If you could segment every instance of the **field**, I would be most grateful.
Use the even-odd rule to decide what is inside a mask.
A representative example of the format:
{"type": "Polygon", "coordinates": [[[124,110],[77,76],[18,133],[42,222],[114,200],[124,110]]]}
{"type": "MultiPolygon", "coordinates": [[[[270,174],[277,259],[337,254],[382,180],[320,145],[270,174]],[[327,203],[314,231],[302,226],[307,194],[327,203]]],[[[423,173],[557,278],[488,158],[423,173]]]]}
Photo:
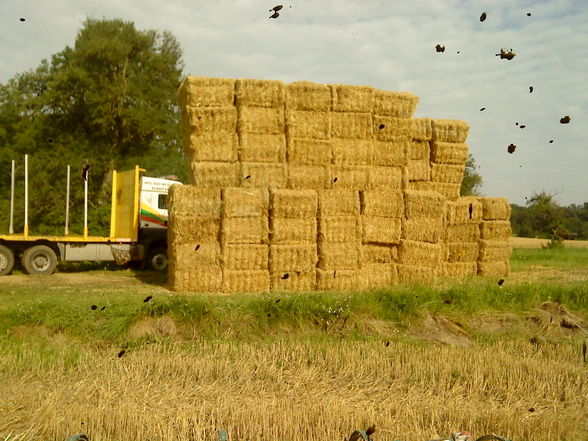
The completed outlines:
{"type": "Polygon", "coordinates": [[[73,433],[87,433],[91,440],[214,440],[218,429],[227,428],[230,440],[300,441],[309,439],[344,440],[354,430],[376,424],[375,440],[426,440],[467,429],[477,436],[492,432],[517,440],[588,440],[588,365],[582,357],[582,344],[588,341],[588,250],[567,248],[562,250],[515,249],[511,261],[513,272],[500,287],[494,277],[439,281],[434,287],[412,286],[360,293],[330,293],[214,296],[173,294],[166,290],[164,278],[156,273],[76,267],[46,278],[17,275],[2,277],[0,288],[0,436],[2,440],[64,440],[73,433]]]}

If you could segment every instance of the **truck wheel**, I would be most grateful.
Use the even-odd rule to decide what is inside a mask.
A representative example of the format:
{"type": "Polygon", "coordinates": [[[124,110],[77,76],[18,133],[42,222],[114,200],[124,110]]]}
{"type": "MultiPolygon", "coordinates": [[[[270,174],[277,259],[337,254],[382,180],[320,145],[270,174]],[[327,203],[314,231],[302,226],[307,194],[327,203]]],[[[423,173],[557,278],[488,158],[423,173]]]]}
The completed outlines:
{"type": "Polygon", "coordinates": [[[165,247],[156,247],[151,249],[148,256],[147,263],[147,267],[152,270],[163,271],[167,270],[168,263],[167,250],[165,247]]]}
{"type": "Polygon", "coordinates": [[[43,245],[38,245],[27,249],[24,253],[22,259],[22,263],[23,267],[28,274],[49,275],[54,273],[58,262],[56,254],[50,247],[43,245]]]}
{"type": "Polygon", "coordinates": [[[5,246],[0,245],[0,276],[5,275],[9,275],[14,267],[14,254],[11,249],[5,246]]]}

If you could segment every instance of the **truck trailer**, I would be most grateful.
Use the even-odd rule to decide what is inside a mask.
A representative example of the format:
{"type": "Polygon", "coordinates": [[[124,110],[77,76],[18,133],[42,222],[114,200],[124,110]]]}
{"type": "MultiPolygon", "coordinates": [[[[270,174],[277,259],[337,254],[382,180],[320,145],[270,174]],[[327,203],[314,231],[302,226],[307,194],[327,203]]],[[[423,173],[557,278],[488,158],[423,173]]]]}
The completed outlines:
{"type": "Polygon", "coordinates": [[[11,200],[9,234],[0,235],[0,276],[10,274],[19,259],[22,269],[29,274],[48,275],[54,273],[60,261],[113,261],[120,265],[131,261],[140,262],[142,267],[163,271],[167,269],[167,229],[168,213],[166,207],[166,199],[169,187],[180,182],[174,179],[142,176],[145,170],[136,165],[134,169],[122,172],[112,171],[112,193],[109,237],[88,235],[87,219],[88,177],[86,168],[84,183],[84,229],[81,235],[70,234],[68,226],[69,210],[70,166],[67,167],[67,178],[65,226],[64,236],[39,236],[29,234],[28,221],[28,156],[25,155],[24,225],[22,234],[14,234],[13,229],[14,185],[14,161],[12,161],[11,200]]]}

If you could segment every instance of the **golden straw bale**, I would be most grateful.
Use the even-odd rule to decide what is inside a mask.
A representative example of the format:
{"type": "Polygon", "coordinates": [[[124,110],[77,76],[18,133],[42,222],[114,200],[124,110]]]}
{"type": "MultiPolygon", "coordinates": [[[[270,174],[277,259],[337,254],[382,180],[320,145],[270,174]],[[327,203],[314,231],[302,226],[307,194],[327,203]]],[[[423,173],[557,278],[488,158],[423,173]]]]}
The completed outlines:
{"type": "Polygon", "coordinates": [[[399,137],[409,137],[411,130],[411,120],[406,118],[398,118],[379,115],[374,115],[373,119],[373,123],[375,139],[379,141],[393,141],[399,137]]]}
{"type": "Polygon", "coordinates": [[[217,162],[191,162],[191,169],[195,186],[200,187],[239,187],[239,163],[217,162]]]}
{"type": "Polygon", "coordinates": [[[332,160],[332,141],[327,140],[304,138],[293,138],[289,137],[287,141],[287,159],[290,164],[311,165],[321,165],[330,164],[332,160]]]}
{"type": "Polygon", "coordinates": [[[448,259],[447,259],[449,263],[462,262],[476,262],[478,258],[479,252],[479,246],[478,242],[450,242],[447,244],[448,248],[448,259]]]}
{"type": "Polygon", "coordinates": [[[480,240],[479,242],[480,250],[478,260],[482,262],[496,261],[499,260],[509,259],[512,252],[512,245],[510,240],[502,241],[504,240],[480,240]]]}
{"type": "Polygon", "coordinates": [[[392,263],[396,261],[397,257],[397,246],[374,244],[368,244],[362,244],[362,264],[388,263],[392,263]]]}
{"type": "Polygon", "coordinates": [[[405,210],[405,216],[410,219],[423,218],[438,218],[445,215],[446,205],[445,198],[439,193],[432,191],[422,191],[408,190],[404,192],[405,210]]]}
{"type": "Polygon", "coordinates": [[[405,137],[397,137],[392,140],[384,142],[380,141],[374,143],[373,156],[372,163],[377,166],[406,166],[408,163],[408,139],[405,137]]]}
{"type": "Polygon", "coordinates": [[[466,141],[469,131],[469,126],[466,122],[458,120],[440,119],[432,119],[432,140],[437,141],[455,143],[463,143],[466,141]]]}
{"type": "Polygon", "coordinates": [[[464,176],[465,165],[457,165],[441,164],[431,163],[431,182],[438,182],[456,184],[461,184],[464,176]]]}
{"type": "Polygon", "coordinates": [[[317,290],[335,290],[340,291],[357,290],[361,290],[365,288],[367,280],[362,274],[361,270],[353,269],[355,270],[345,270],[341,269],[337,270],[325,270],[317,269],[317,290]]]}
{"type": "Polygon", "coordinates": [[[280,81],[271,80],[239,79],[235,83],[235,101],[237,106],[266,107],[276,108],[280,107],[283,108],[285,100],[284,89],[284,84],[280,81]]]}
{"type": "Polygon", "coordinates": [[[222,292],[222,283],[223,273],[221,265],[200,265],[182,266],[178,267],[174,261],[170,260],[168,271],[168,283],[172,291],[181,292],[191,292],[218,293],[222,292]]]}
{"type": "Polygon", "coordinates": [[[476,197],[461,197],[455,201],[447,201],[447,208],[446,217],[448,225],[457,225],[469,223],[479,224],[482,219],[482,205],[476,197]]]}
{"type": "Polygon", "coordinates": [[[304,81],[290,83],[286,85],[286,107],[290,109],[297,110],[329,111],[331,107],[331,94],[330,89],[327,85],[304,81]]]}
{"type": "Polygon", "coordinates": [[[368,86],[359,86],[334,84],[329,86],[331,93],[332,105],[331,109],[338,112],[373,112],[374,106],[375,88],[368,86]]]}
{"type": "Polygon", "coordinates": [[[271,292],[297,291],[315,291],[317,286],[316,275],[316,269],[306,271],[274,272],[270,274],[271,286],[271,292]]]}
{"type": "Polygon", "coordinates": [[[277,245],[272,244],[270,247],[270,269],[272,273],[281,272],[298,271],[303,272],[315,269],[318,261],[317,248],[317,244],[299,244],[277,245]]]}
{"type": "Polygon", "coordinates": [[[421,242],[406,240],[401,240],[398,252],[398,258],[400,263],[423,266],[424,267],[437,267],[441,262],[442,248],[440,244],[433,244],[425,242],[421,242]]]}
{"type": "Polygon", "coordinates": [[[478,199],[482,204],[483,211],[482,220],[509,220],[511,213],[511,207],[507,199],[503,198],[495,198],[479,197],[478,199]]]}
{"type": "Polygon", "coordinates": [[[454,263],[445,263],[444,267],[444,275],[451,277],[468,277],[477,275],[478,264],[475,262],[456,262],[454,263]]]}
{"type": "Polygon", "coordinates": [[[465,165],[468,157],[468,145],[463,143],[451,143],[435,141],[430,144],[431,152],[430,157],[433,162],[440,164],[448,164],[465,165]]]}
{"type": "Polygon", "coordinates": [[[460,192],[461,184],[459,183],[456,184],[440,182],[432,182],[430,187],[432,191],[435,191],[440,194],[444,197],[449,201],[456,201],[460,196],[460,192]]]}
{"type": "Polygon", "coordinates": [[[332,181],[331,174],[331,168],[327,166],[313,165],[308,165],[288,164],[288,178],[287,185],[289,189],[330,189],[332,181]]]}
{"type": "Polygon", "coordinates": [[[292,138],[325,139],[330,139],[331,135],[331,116],[330,112],[305,111],[301,110],[288,110],[286,113],[286,123],[287,137],[292,138]]]}
{"type": "Polygon", "coordinates": [[[223,293],[266,293],[270,292],[270,274],[268,270],[231,270],[225,269],[223,272],[223,293]]]}
{"type": "Polygon", "coordinates": [[[208,217],[221,219],[221,193],[220,189],[210,188],[200,188],[189,185],[183,185],[175,184],[169,187],[167,199],[168,213],[171,218],[175,216],[208,217]]]}
{"type": "Polygon", "coordinates": [[[318,247],[318,268],[325,270],[348,269],[358,269],[361,263],[361,245],[359,241],[352,241],[344,243],[335,243],[319,242],[318,247]]]}
{"type": "Polygon", "coordinates": [[[411,118],[411,127],[410,134],[411,138],[415,140],[426,141],[430,141],[432,138],[432,124],[431,119],[427,118],[411,118]]]}
{"type": "Polygon", "coordinates": [[[223,249],[223,262],[225,270],[267,270],[269,267],[269,245],[237,244],[235,245],[225,245],[223,249]]]}
{"type": "Polygon", "coordinates": [[[510,221],[482,221],[480,224],[481,239],[490,240],[488,239],[501,240],[508,240],[512,235],[512,230],[510,221]]]}
{"type": "Polygon", "coordinates": [[[259,217],[268,215],[269,201],[268,189],[254,188],[224,188],[222,191],[222,197],[224,209],[224,217],[259,217]]]}
{"type": "Polygon", "coordinates": [[[318,193],[314,190],[302,190],[280,189],[270,188],[270,211],[272,217],[287,218],[316,218],[318,207],[318,193]]]}
{"type": "Polygon", "coordinates": [[[331,112],[331,136],[336,138],[359,139],[372,139],[373,133],[372,113],[355,113],[331,112]]]}
{"type": "Polygon", "coordinates": [[[337,243],[354,242],[361,239],[361,225],[359,216],[322,216],[318,218],[318,241],[322,242],[337,243]]]}
{"type": "Polygon", "coordinates": [[[245,133],[240,134],[239,160],[243,162],[282,162],[286,161],[286,139],[284,135],[251,134],[245,133]]]}
{"type": "Polygon", "coordinates": [[[241,174],[240,181],[241,187],[263,187],[286,188],[288,175],[286,163],[267,163],[241,162],[241,174]]]}
{"type": "Polygon", "coordinates": [[[430,156],[430,143],[427,141],[412,139],[408,145],[408,160],[429,160],[430,156]]]}
{"type": "Polygon", "coordinates": [[[424,242],[437,243],[441,240],[441,236],[443,233],[444,227],[444,222],[442,218],[404,218],[402,221],[402,239],[424,242]]]}
{"type": "Polygon", "coordinates": [[[357,165],[334,165],[331,168],[332,181],[333,183],[331,188],[341,190],[364,190],[369,188],[369,172],[372,167],[357,165]]]}
{"type": "Polygon", "coordinates": [[[398,277],[396,264],[390,263],[376,263],[374,264],[367,264],[362,267],[360,271],[361,277],[365,279],[365,289],[373,289],[389,287],[398,284],[398,277]]]}
{"type": "Polygon", "coordinates": [[[238,118],[237,108],[232,107],[209,108],[191,107],[187,108],[187,120],[190,126],[191,134],[199,136],[214,133],[225,132],[232,133],[236,131],[237,125],[237,116],[238,118]]]}
{"type": "Polygon", "coordinates": [[[481,276],[486,276],[505,277],[510,274],[510,265],[509,260],[497,260],[499,261],[477,262],[478,270],[477,274],[481,276]]]}
{"type": "Polygon", "coordinates": [[[376,216],[362,216],[362,241],[365,245],[367,243],[390,244],[396,244],[400,243],[401,235],[401,219],[397,218],[376,216]]]}
{"type": "Polygon", "coordinates": [[[213,78],[192,76],[188,76],[182,83],[178,91],[178,95],[180,107],[192,106],[193,107],[219,107],[232,106],[234,99],[234,88],[235,80],[231,79],[213,78]]]}
{"type": "Polygon", "coordinates": [[[332,138],[332,163],[338,165],[370,165],[374,162],[375,146],[372,140],[347,139],[339,138],[332,138]]]}
{"type": "Polygon", "coordinates": [[[371,216],[379,216],[394,217],[401,218],[404,214],[404,207],[403,192],[399,190],[395,191],[377,190],[368,190],[360,193],[361,197],[361,214],[371,216]]]}
{"type": "Polygon", "coordinates": [[[268,244],[269,232],[268,217],[264,216],[255,218],[251,217],[227,218],[223,219],[221,229],[223,244],[268,244]]]}
{"type": "Polygon", "coordinates": [[[428,159],[424,159],[420,160],[408,160],[408,173],[410,181],[429,181],[431,177],[430,163],[428,159]]]}
{"type": "Polygon", "coordinates": [[[247,107],[243,106],[238,108],[238,113],[237,128],[240,133],[246,133],[267,134],[280,135],[285,133],[285,120],[283,108],[247,107]]]}
{"type": "Polygon", "coordinates": [[[317,239],[317,221],[316,217],[297,218],[286,218],[270,217],[270,242],[272,245],[276,244],[307,244],[316,243],[317,239]]]}
{"type": "Polygon", "coordinates": [[[433,283],[436,279],[438,274],[438,268],[430,268],[418,265],[402,264],[396,264],[399,283],[406,284],[416,283],[427,284],[433,283]]]}
{"type": "Polygon", "coordinates": [[[478,224],[462,224],[458,225],[447,225],[447,240],[450,242],[472,242],[480,240],[480,229],[478,224]]]}
{"type": "Polygon", "coordinates": [[[183,241],[176,237],[170,237],[168,252],[170,260],[174,259],[179,262],[181,267],[189,267],[193,265],[217,265],[221,264],[221,252],[219,240],[209,242],[187,241],[183,241]]]}
{"type": "Polygon", "coordinates": [[[358,191],[350,190],[318,190],[318,214],[320,217],[327,216],[354,216],[360,214],[360,197],[358,191]]]}
{"type": "Polygon", "coordinates": [[[373,166],[368,168],[368,190],[390,190],[388,191],[402,190],[403,186],[404,173],[405,167],[391,167],[373,166]]]}
{"type": "Polygon", "coordinates": [[[232,162],[237,161],[238,141],[237,133],[219,132],[199,136],[195,135],[185,137],[184,150],[191,152],[193,161],[209,161],[232,162]]]}
{"type": "Polygon", "coordinates": [[[213,242],[218,240],[221,224],[220,219],[208,217],[201,217],[177,215],[169,217],[169,236],[178,241],[185,242],[193,241],[198,242],[213,242]]]}
{"type": "Polygon", "coordinates": [[[375,89],[375,94],[374,113],[387,116],[406,118],[411,118],[415,111],[419,101],[419,97],[407,92],[395,92],[375,89]]]}

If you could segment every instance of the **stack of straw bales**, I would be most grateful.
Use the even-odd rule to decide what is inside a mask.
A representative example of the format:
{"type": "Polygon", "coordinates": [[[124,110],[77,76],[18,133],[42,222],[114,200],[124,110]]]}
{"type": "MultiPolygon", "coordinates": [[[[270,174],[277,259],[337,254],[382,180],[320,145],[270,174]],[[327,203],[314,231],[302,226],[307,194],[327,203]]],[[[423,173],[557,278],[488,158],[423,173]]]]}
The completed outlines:
{"type": "Polygon", "coordinates": [[[317,289],[358,289],[380,287],[410,281],[431,282],[439,275],[502,274],[508,272],[506,241],[510,226],[504,206],[486,199],[458,198],[469,148],[465,143],[470,128],[462,121],[412,118],[419,99],[412,94],[383,91],[366,86],[326,85],[308,82],[285,84],[278,81],[240,80],[188,77],[178,91],[183,120],[184,148],[190,165],[192,185],[170,190],[170,281],[173,289],[219,292],[307,291],[317,289]]]}

